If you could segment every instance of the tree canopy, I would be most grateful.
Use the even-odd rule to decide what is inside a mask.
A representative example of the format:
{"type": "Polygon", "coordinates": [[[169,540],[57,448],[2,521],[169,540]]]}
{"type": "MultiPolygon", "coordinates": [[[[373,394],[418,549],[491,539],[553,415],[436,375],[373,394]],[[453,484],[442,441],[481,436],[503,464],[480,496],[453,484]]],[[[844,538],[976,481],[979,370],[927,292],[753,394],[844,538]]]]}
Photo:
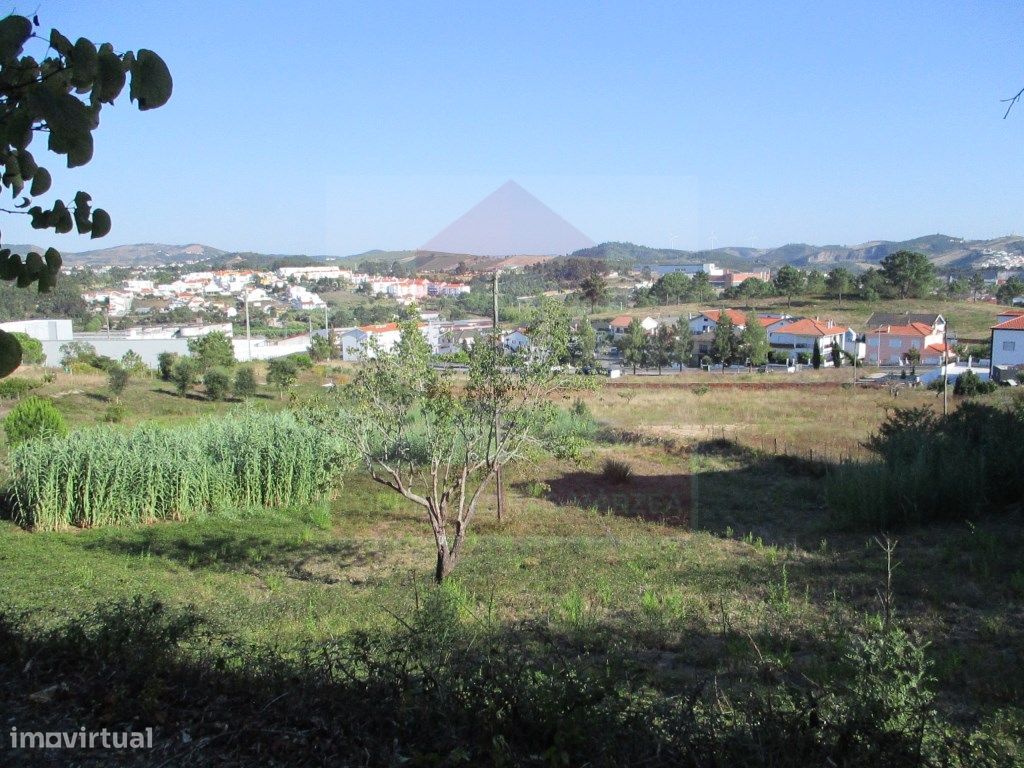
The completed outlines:
{"type": "Polygon", "coordinates": [[[935,268],[924,254],[907,251],[898,251],[885,257],[880,264],[883,275],[895,288],[901,298],[918,297],[930,290],[936,279],[935,268]]]}

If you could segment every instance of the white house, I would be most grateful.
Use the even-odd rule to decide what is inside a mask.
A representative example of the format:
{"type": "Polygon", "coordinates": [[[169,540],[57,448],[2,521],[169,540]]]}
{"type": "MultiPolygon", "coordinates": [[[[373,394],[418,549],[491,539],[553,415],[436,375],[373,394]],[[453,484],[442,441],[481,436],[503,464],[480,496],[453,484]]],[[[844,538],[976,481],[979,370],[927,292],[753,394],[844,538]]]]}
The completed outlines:
{"type": "Polygon", "coordinates": [[[529,348],[530,344],[530,339],[521,328],[515,330],[502,333],[502,342],[504,347],[508,350],[513,352],[524,348],[529,348]]]}
{"type": "Polygon", "coordinates": [[[1007,319],[991,328],[991,358],[990,371],[994,371],[998,367],[1006,367],[1013,368],[1024,364],[1024,314],[1007,319]]]}
{"type": "Polygon", "coordinates": [[[816,319],[804,318],[779,325],[773,325],[768,334],[771,347],[777,350],[792,351],[796,354],[803,353],[812,356],[815,345],[819,347],[823,361],[831,363],[830,353],[833,343],[840,349],[856,355],[856,348],[849,348],[848,328],[837,325],[831,320],[822,322],[816,319]]]}
{"type": "MultiPolygon", "coordinates": [[[[341,335],[342,361],[353,361],[374,357],[378,351],[383,352],[391,352],[399,341],[401,336],[401,330],[397,322],[379,325],[368,325],[350,329],[341,335]]],[[[418,326],[425,338],[432,353],[437,353],[439,346],[439,326],[434,323],[422,323],[418,326]]]]}
{"type": "MultiPolygon", "coordinates": [[[[713,333],[716,329],[721,316],[721,310],[705,310],[689,320],[691,332],[695,334],[713,333]]],[[[738,331],[744,329],[747,321],[745,314],[733,309],[725,309],[724,311],[731,321],[735,330],[738,331]]]]}
{"type": "MultiPolygon", "coordinates": [[[[633,317],[624,315],[612,319],[609,323],[609,329],[613,337],[618,338],[622,337],[627,331],[629,326],[633,320],[633,317]]],[[[654,333],[657,329],[659,325],[658,321],[648,316],[639,321],[645,333],[649,335],[654,333]]]]}
{"type": "Polygon", "coordinates": [[[945,359],[952,356],[951,350],[945,345],[942,331],[936,329],[934,325],[918,322],[912,322],[908,325],[887,325],[867,329],[865,333],[867,345],[867,359],[879,365],[898,365],[907,360],[911,349],[917,350],[920,356],[920,361],[925,364],[940,363],[945,359]]]}

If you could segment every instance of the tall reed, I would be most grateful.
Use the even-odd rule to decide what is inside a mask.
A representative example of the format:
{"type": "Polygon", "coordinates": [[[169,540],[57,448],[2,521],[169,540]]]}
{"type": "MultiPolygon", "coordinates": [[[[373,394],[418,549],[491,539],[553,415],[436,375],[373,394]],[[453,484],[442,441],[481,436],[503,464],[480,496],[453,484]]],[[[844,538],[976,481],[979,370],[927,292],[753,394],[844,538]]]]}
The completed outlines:
{"type": "Polygon", "coordinates": [[[286,412],[274,413],[246,411],[239,414],[202,421],[192,425],[171,427],[148,424],[125,430],[109,427],[95,427],[75,431],[64,439],[32,440],[12,450],[10,457],[15,518],[22,524],[39,530],[137,523],[163,519],[186,520],[227,510],[312,503],[332,494],[346,463],[343,447],[324,432],[286,412]]]}

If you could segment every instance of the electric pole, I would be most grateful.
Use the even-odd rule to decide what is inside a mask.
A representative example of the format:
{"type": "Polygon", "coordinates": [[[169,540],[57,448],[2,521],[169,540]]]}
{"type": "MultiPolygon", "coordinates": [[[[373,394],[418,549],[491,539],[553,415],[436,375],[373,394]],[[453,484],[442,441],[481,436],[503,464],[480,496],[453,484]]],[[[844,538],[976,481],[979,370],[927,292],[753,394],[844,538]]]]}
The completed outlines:
{"type": "Polygon", "coordinates": [[[251,332],[250,327],[249,300],[249,290],[247,286],[244,293],[245,326],[246,332],[248,362],[252,361],[251,332]]]}
{"type": "MultiPolygon", "coordinates": [[[[502,479],[501,465],[499,462],[501,425],[496,392],[492,394],[495,398],[493,420],[493,428],[495,443],[495,454],[494,459],[496,463],[495,479],[496,483],[497,521],[502,522],[504,507],[504,491],[502,479]]],[[[498,291],[498,280],[499,270],[495,269],[493,277],[493,305],[492,330],[494,337],[493,341],[496,352],[501,352],[501,336],[499,326],[498,291]]]]}
{"type": "Polygon", "coordinates": [[[948,416],[948,371],[947,326],[943,325],[943,364],[942,368],[943,372],[943,415],[948,416]]]}

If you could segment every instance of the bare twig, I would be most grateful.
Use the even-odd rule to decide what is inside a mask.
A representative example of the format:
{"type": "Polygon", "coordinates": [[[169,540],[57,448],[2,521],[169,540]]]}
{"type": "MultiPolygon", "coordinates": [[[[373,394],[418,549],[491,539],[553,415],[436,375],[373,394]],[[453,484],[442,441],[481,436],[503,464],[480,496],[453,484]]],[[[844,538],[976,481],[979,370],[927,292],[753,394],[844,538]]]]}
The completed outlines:
{"type": "Polygon", "coordinates": [[[1008,103],[1006,111],[1004,114],[1003,119],[1007,118],[1014,105],[1024,96],[1024,88],[1020,89],[1013,97],[1000,100],[1004,103],[1008,103]]]}

